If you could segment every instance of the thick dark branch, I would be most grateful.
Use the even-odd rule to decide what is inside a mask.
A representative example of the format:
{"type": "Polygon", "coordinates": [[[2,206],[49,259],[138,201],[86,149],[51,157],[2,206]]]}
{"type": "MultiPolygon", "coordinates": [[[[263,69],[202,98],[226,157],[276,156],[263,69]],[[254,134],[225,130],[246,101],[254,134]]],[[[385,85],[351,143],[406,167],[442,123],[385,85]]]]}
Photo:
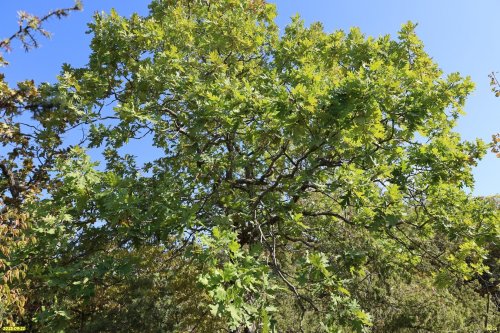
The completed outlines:
{"type": "Polygon", "coordinates": [[[313,217],[324,216],[336,217],[336,218],[341,220],[347,224],[351,225],[355,225],[356,224],[345,217],[337,213],[328,211],[318,212],[302,211],[303,216],[313,217]]]}
{"type": "Polygon", "coordinates": [[[7,179],[9,190],[11,194],[13,199],[19,199],[20,194],[22,189],[14,175],[11,169],[9,169],[4,160],[0,163],[0,168],[3,176],[7,179]]]}
{"type": "Polygon", "coordinates": [[[249,185],[267,185],[268,183],[263,180],[259,179],[253,179],[242,178],[238,179],[235,179],[234,182],[236,184],[242,185],[240,184],[249,185]]]}
{"type": "MultiPolygon", "coordinates": [[[[293,179],[298,171],[303,161],[307,159],[310,155],[321,148],[326,142],[322,142],[321,144],[310,147],[304,155],[295,162],[294,161],[294,166],[290,173],[286,174],[280,174],[276,179],[272,185],[265,190],[258,196],[253,205],[252,210],[255,210],[265,195],[275,190],[280,184],[282,180],[288,178],[288,179],[292,178],[293,179]]],[[[287,149],[283,150],[283,155],[285,155],[286,150],[287,149]]]]}
{"type": "Polygon", "coordinates": [[[286,141],[282,146],[277,154],[271,158],[271,162],[267,169],[262,175],[260,178],[261,181],[270,176],[273,172],[274,166],[277,160],[284,155],[289,144],[289,141],[286,141]]]}
{"type": "Polygon", "coordinates": [[[186,131],[182,124],[180,123],[178,114],[174,111],[168,108],[163,108],[163,112],[164,111],[170,115],[172,119],[176,130],[181,134],[185,136],[193,142],[194,142],[198,141],[192,136],[188,133],[186,131]]]}

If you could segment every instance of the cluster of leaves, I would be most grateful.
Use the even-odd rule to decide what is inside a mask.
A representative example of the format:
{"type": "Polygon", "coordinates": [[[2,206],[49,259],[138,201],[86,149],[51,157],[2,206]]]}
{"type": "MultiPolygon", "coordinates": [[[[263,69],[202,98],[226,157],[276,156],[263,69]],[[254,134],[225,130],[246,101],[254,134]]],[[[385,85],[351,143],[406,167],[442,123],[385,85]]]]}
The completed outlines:
{"type": "Polygon", "coordinates": [[[499,234],[498,207],[489,200],[469,196],[465,190],[473,186],[472,168],[488,149],[482,141],[463,142],[453,128],[473,83],[455,72],[446,77],[426,53],[412,23],[404,24],[396,41],[388,36],[367,39],[358,29],[326,33],[319,22],[307,27],[297,15],[280,36],[274,6],[260,0],[245,1],[231,0],[200,1],[153,0],[147,16],[122,17],[117,13],[97,14],[89,27],[93,36],[89,64],[81,69],[65,65],[56,85],[29,86],[33,93],[3,110],[10,135],[1,136],[21,146],[5,165],[2,181],[6,200],[16,201],[29,224],[18,235],[35,240],[11,247],[10,264],[30,267],[17,285],[27,295],[18,306],[21,310],[3,320],[25,324],[31,331],[128,332],[407,332],[453,330],[467,332],[495,327],[499,321],[497,309],[480,293],[497,296],[495,269],[499,234]],[[63,140],[63,135],[78,127],[85,134],[76,146],[63,140]],[[12,182],[22,184],[24,193],[34,184],[29,196],[15,197],[12,182]],[[135,139],[148,148],[139,152],[129,149],[135,139]],[[101,164],[91,159],[89,150],[102,155],[101,164]]]}
{"type": "MultiPolygon", "coordinates": [[[[493,72],[489,75],[490,79],[490,84],[492,91],[495,95],[496,97],[500,97],[500,84],[496,76],[496,74],[497,73],[493,72]]],[[[491,141],[492,148],[492,152],[495,153],[498,158],[500,158],[500,133],[497,133],[492,135],[492,143],[491,141]]]]}
{"type": "Polygon", "coordinates": [[[498,158],[500,158],[500,133],[498,133],[493,135],[492,136],[492,152],[495,153],[498,158]]]}

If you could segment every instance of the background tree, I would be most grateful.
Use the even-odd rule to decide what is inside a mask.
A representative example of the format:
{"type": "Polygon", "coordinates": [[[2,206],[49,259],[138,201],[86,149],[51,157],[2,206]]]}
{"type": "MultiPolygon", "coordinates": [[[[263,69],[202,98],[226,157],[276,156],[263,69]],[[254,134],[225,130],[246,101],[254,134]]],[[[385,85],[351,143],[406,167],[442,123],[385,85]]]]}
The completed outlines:
{"type": "MultiPolygon", "coordinates": [[[[16,88],[11,88],[6,81],[4,75],[0,73],[0,140],[2,147],[0,158],[0,275],[0,327],[5,323],[12,324],[15,319],[23,316],[26,302],[25,277],[27,266],[25,260],[15,257],[15,252],[19,248],[37,240],[27,235],[26,231],[30,224],[30,218],[24,207],[50,186],[49,171],[54,162],[55,156],[62,154],[65,150],[60,148],[62,134],[75,122],[68,119],[58,120],[56,112],[58,105],[57,98],[63,98],[59,93],[56,99],[54,90],[47,85],[36,87],[34,82],[29,80],[18,83],[16,88]]],[[[74,7],[54,10],[42,17],[29,14],[23,11],[19,12],[19,28],[15,33],[0,42],[0,50],[10,51],[12,42],[19,40],[26,51],[38,47],[38,33],[48,38],[51,34],[43,28],[43,24],[52,17],[61,18],[67,16],[72,11],[82,9],[78,1],[74,7]]],[[[0,65],[5,67],[8,63],[0,52],[0,65]]]]}

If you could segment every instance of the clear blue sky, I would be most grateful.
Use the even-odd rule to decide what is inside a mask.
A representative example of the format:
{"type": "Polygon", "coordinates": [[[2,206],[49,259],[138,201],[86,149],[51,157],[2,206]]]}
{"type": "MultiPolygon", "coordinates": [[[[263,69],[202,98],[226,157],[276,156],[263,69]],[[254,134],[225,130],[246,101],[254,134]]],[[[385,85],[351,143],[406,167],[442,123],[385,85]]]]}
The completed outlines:
{"type": "MultiPolygon", "coordinates": [[[[469,98],[466,107],[467,115],[460,120],[457,129],[464,139],[472,140],[478,137],[489,142],[493,133],[500,132],[500,98],[495,98],[490,90],[488,75],[491,71],[500,70],[500,41],[497,34],[498,16],[500,12],[500,0],[420,0],[416,1],[394,0],[307,0],[276,0],[279,26],[283,28],[294,14],[299,13],[307,23],[318,21],[323,23],[327,32],[339,29],[347,30],[352,26],[359,26],[365,34],[375,36],[390,34],[395,36],[402,23],[410,20],[418,23],[417,33],[424,42],[427,51],[446,73],[458,71],[463,75],[470,75],[476,84],[476,90],[469,98]]],[[[52,40],[41,40],[42,47],[27,54],[17,44],[13,53],[6,56],[11,65],[0,70],[6,74],[8,81],[13,82],[32,77],[39,82],[46,81],[53,82],[64,61],[78,67],[85,65],[89,51],[90,36],[85,34],[87,25],[95,11],[108,11],[113,7],[121,14],[127,16],[134,12],[146,15],[148,0],[119,1],[115,0],[84,0],[84,12],[77,12],[62,21],[53,20],[45,27],[54,34],[52,40]]],[[[0,1],[0,38],[8,36],[16,29],[16,12],[21,9],[34,14],[44,14],[50,9],[73,6],[72,0],[31,1],[27,0],[7,1],[0,1]]],[[[490,152],[474,171],[476,182],[475,195],[486,195],[500,193],[500,161],[490,152]]]]}

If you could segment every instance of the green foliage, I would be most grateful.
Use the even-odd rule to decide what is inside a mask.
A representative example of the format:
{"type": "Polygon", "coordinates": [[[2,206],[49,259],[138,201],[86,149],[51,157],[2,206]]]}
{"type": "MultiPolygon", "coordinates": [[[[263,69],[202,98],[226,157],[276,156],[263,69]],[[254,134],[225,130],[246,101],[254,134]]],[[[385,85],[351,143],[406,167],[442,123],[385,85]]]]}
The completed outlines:
{"type": "Polygon", "coordinates": [[[200,260],[208,266],[208,272],[199,276],[199,282],[208,293],[213,303],[210,307],[212,316],[224,318],[224,322],[228,323],[230,329],[235,329],[242,325],[249,326],[257,322],[262,321],[259,325],[263,331],[270,332],[273,328],[268,316],[270,312],[275,311],[274,307],[269,305],[275,291],[269,280],[270,268],[261,262],[252,254],[240,248],[236,232],[222,231],[215,227],[212,231],[212,237],[201,236],[201,243],[202,249],[200,260]]]}
{"type": "MultiPolygon", "coordinates": [[[[487,308],[480,294],[497,295],[490,286],[480,289],[483,280],[494,281],[495,254],[498,250],[499,209],[486,199],[470,197],[465,190],[473,186],[472,169],[488,148],[482,141],[465,142],[452,130],[474,85],[456,72],[446,76],[425,52],[412,23],[403,25],[397,39],[365,37],[358,29],[326,33],[319,22],[307,27],[297,15],[280,36],[274,6],[259,0],[175,1],[152,1],[149,15],[123,18],[117,13],[97,14],[90,26],[92,52],[87,66],[78,69],[65,65],[56,85],[42,85],[38,103],[56,103],[32,116],[40,123],[39,146],[57,152],[67,127],[83,129],[85,136],[80,144],[53,155],[50,164],[42,166],[48,180],[32,201],[22,202],[33,223],[24,234],[37,240],[16,250],[16,261],[28,264],[26,314],[21,319],[32,331],[89,332],[341,332],[442,331],[449,328],[465,332],[480,330],[482,321],[472,315],[487,308]],[[128,144],[141,139],[144,151],[132,151],[128,144]],[[102,164],[91,161],[88,149],[102,156],[102,164]]],[[[499,321],[493,305],[487,313],[490,327],[499,321]]]]}

